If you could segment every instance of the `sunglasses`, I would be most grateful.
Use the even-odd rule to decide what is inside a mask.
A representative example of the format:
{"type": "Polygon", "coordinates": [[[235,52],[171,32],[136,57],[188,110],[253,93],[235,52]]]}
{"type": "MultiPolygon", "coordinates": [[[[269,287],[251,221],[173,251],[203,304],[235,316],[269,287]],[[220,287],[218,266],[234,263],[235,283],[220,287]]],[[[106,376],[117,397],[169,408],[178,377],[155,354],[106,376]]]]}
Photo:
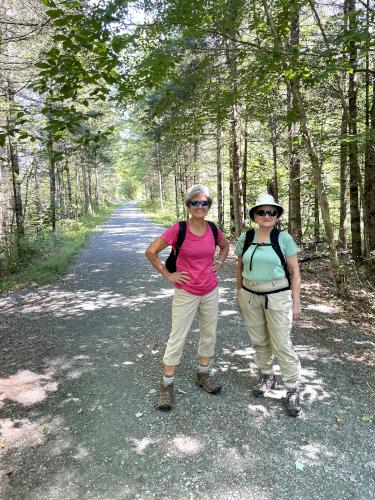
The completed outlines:
{"type": "Polygon", "coordinates": [[[278,211],[276,210],[259,210],[254,213],[259,216],[264,216],[268,215],[272,217],[276,216],[278,213],[278,211]]]}
{"type": "Polygon", "coordinates": [[[205,207],[207,207],[209,203],[206,199],[205,201],[190,201],[190,205],[194,207],[200,206],[205,207]]]}

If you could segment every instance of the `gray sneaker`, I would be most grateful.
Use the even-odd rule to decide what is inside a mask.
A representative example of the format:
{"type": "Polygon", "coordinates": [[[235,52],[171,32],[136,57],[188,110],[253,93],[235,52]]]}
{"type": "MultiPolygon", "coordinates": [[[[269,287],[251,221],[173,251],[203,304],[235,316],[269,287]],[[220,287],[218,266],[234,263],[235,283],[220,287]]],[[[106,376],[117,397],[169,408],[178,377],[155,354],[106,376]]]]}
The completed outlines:
{"type": "Polygon", "coordinates": [[[173,382],[172,384],[166,385],[162,384],[159,399],[157,404],[157,408],[162,411],[170,411],[172,408],[174,401],[173,382]]]}
{"type": "Polygon", "coordinates": [[[273,374],[262,374],[257,385],[253,388],[253,393],[255,397],[259,397],[264,396],[267,391],[273,389],[275,389],[277,384],[276,381],[276,376],[273,374]]]}

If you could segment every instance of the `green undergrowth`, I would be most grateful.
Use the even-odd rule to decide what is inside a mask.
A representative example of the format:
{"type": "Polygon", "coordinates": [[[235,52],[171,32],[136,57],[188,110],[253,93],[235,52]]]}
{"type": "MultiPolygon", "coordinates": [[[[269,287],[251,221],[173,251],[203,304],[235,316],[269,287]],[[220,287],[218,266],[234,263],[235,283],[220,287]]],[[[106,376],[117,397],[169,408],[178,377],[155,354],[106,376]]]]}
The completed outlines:
{"type": "Polygon", "coordinates": [[[159,202],[146,200],[148,201],[137,201],[138,206],[141,208],[142,212],[146,214],[150,219],[154,223],[159,225],[163,227],[168,227],[173,224],[178,220],[175,212],[174,207],[166,206],[164,210],[161,210],[159,202]]]}
{"type": "Polygon", "coordinates": [[[76,220],[68,219],[59,221],[56,233],[46,232],[36,235],[25,235],[21,243],[22,261],[14,263],[12,267],[8,266],[8,272],[3,273],[0,277],[0,292],[14,290],[32,284],[47,284],[52,282],[67,270],[76,255],[86,247],[93,232],[108,219],[113,211],[118,205],[112,204],[102,208],[97,212],[91,215],[85,215],[76,220]]]}

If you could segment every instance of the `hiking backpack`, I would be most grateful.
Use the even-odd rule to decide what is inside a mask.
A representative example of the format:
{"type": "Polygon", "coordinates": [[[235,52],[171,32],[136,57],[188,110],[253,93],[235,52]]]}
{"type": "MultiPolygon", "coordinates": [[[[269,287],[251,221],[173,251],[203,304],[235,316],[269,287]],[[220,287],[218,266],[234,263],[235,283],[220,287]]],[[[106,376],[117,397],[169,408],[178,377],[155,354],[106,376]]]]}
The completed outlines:
{"type": "MultiPolygon", "coordinates": [[[[187,223],[186,221],[179,221],[179,230],[175,250],[175,252],[173,248],[165,262],[165,266],[167,270],[171,273],[176,272],[176,263],[179,252],[184,241],[186,235],[187,223]]],[[[212,231],[215,241],[215,248],[218,242],[218,230],[216,225],[212,221],[207,221],[212,231]]]]}
{"type": "Polygon", "coordinates": [[[255,245],[256,247],[251,257],[250,262],[250,272],[252,269],[252,263],[253,257],[255,252],[259,246],[271,246],[280,259],[282,265],[287,279],[290,287],[290,275],[284,255],[280,247],[279,242],[279,235],[281,232],[278,228],[273,228],[270,235],[270,243],[263,243],[261,244],[257,243],[253,243],[255,233],[254,229],[251,229],[246,232],[246,235],[242,253],[242,257],[251,245],[255,245]]]}

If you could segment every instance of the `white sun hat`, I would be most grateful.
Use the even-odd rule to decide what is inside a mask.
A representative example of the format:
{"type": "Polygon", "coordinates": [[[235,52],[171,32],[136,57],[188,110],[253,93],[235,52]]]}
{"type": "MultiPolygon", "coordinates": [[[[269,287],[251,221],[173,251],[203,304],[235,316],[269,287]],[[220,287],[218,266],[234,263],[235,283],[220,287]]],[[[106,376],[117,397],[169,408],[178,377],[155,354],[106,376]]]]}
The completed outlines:
{"type": "Polygon", "coordinates": [[[277,208],[278,214],[278,219],[283,213],[283,207],[277,203],[275,201],[273,196],[268,194],[264,194],[259,197],[256,201],[255,205],[250,208],[249,211],[249,215],[252,221],[253,219],[254,221],[254,212],[257,207],[264,205],[269,205],[274,206],[277,208]]]}

